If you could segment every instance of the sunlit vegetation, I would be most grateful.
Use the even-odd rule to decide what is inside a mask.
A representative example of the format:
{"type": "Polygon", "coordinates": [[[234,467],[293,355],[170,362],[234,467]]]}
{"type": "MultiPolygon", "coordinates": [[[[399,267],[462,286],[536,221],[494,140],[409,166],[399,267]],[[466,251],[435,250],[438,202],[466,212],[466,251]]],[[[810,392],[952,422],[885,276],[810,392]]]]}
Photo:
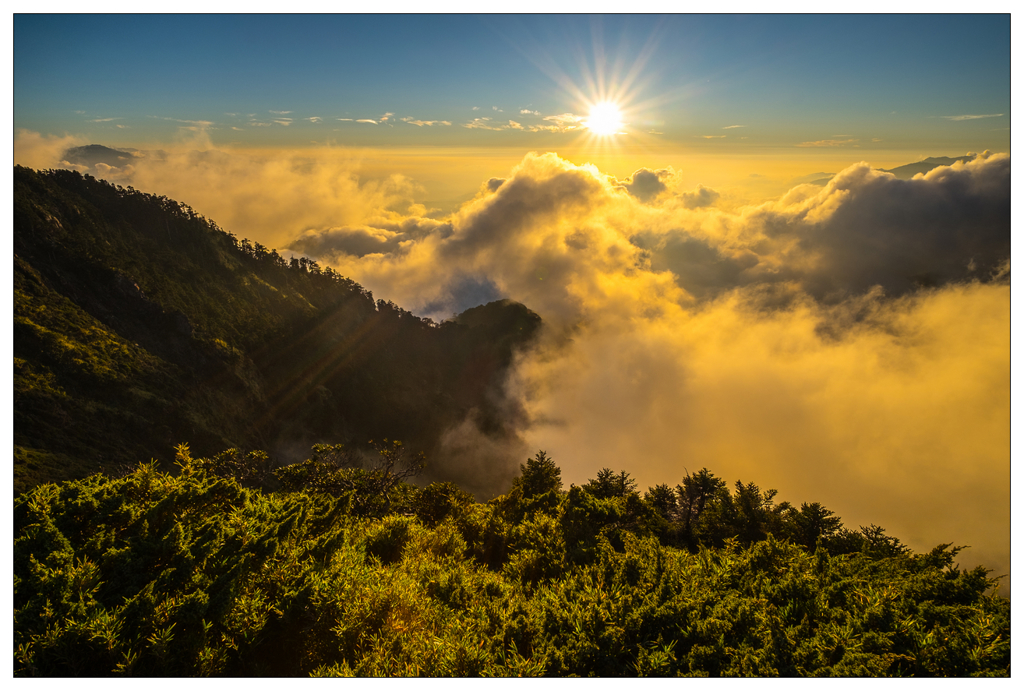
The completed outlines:
{"type": "Polygon", "coordinates": [[[450,482],[417,487],[404,481],[416,472],[420,460],[390,441],[369,457],[320,444],[305,462],[271,470],[265,454],[230,451],[211,458],[193,458],[187,446],[178,446],[176,475],[143,463],[120,477],[99,476],[37,487],[15,499],[14,586],[14,674],[46,675],[587,676],[795,676],[799,675],[1004,676],[1009,674],[1009,603],[993,594],[994,583],[983,568],[960,570],[950,544],[917,555],[876,525],[851,531],[820,504],[774,503],[774,492],[737,482],[732,489],[707,469],[685,476],[676,488],[660,485],[640,494],[628,473],[605,470],[587,484],[563,489],[558,466],[542,452],[525,463],[510,492],[482,505],[450,482]]]}

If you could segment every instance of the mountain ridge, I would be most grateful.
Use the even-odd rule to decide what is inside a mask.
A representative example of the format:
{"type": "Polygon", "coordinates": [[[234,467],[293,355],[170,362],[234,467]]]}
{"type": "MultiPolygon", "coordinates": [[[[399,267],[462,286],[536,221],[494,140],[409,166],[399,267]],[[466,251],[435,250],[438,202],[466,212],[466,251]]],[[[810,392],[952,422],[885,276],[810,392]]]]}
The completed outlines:
{"type": "MultiPolygon", "coordinates": [[[[513,351],[531,344],[541,320],[524,306],[508,301],[474,308],[480,323],[431,322],[373,296],[358,284],[304,257],[286,261],[275,251],[231,235],[183,204],[64,170],[42,172],[16,167],[14,203],[15,325],[15,491],[52,480],[67,479],[151,457],[169,463],[175,444],[185,441],[204,454],[232,447],[267,450],[281,463],[295,460],[317,442],[365,446],[371,439],[403,439],[412,451],[432,455],[431,478],[452,480],[460,473],[440,444],[444,432],[470,418],[482,435],[513,442],[523,419],[505,420],[498,409],[509,407],[502,390],[513,351]]],[[[513,468],[493,469],[493,486],[474,489],[492,493],[515,472],[513,468]]]]}

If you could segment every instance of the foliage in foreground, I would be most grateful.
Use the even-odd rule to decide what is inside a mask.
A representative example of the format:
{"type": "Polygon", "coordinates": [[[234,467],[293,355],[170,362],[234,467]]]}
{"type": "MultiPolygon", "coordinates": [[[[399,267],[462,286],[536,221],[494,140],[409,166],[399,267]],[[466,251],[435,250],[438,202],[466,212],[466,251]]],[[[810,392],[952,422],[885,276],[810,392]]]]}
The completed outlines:
{"type": "Polygon", "coordinates": [[[774,493],[739,483],[732,494],[708,471],[689,476],[672,494],[652,487],[642,499],[627,474],[604,471],[587,485],[562,492],[558,467],[542,453],[526,463],[509,494],[481,505],[449,482],[417,488],[396,480],[395,447],[384,447],[380,462],[365,468],[340,459],[338,447],[318,447],[306,463],[267,471],[259,454],[228,453],[212,459],[193,459],[182,445],[176,477],[145,463],[120,479],[101,476],[35,488],[15,499],[14,656],[17,676],[116,675],[438,675],[445,676],[600,675],[792,676],[801,675],[1009,675],[1009,603],[993,594],[985,569],[960,570],[948,545],[915,555],[876,527],[845,532],[826,509],[773,504],[774,493]],[[808,524],[818,519],[817,539],[807,546],[808,524]]]}

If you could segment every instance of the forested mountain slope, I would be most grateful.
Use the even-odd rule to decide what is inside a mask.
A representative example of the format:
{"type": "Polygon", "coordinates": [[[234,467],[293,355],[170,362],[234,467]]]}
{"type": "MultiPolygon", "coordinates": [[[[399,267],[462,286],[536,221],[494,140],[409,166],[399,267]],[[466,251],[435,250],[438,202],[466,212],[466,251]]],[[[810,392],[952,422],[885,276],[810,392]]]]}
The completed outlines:
{"type": "MultiPolygon", "coordinates": [[[[438,443],[444,431],[468,419],[488,436],[505,439],[516,435],[516,416],[497,412],[509,408],[501,390],[514,349],[529,345],[541,319],[522,305],[505,301],[475,308],[465,317],[437,325],[374,297],[359,285],[304,258],[287,260],[257,243],[237,239],[179,202],[120,187],[66,170],[40,172],[16,166],[14,180],[14,364],[15,492],[43,482],[80,477],[147,458],[169,461],[175,444],[187,441],[197,453],[214,454],[228,448],[267,450],[278,463],[301,460],[313,442],[365,446],[370,440],[403,439],[410,451],[428,453],[428,477],[472,482],[447,465],[438,443]]],[[[514,467],[491,474],[511,479],[514,467]]]]}

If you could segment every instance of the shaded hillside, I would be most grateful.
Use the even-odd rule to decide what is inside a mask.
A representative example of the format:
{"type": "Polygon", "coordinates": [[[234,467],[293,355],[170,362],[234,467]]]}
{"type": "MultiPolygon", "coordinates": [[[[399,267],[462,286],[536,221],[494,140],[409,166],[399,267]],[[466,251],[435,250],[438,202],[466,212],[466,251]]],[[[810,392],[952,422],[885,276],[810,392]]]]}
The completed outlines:
{"type": "Polygon", "coordinates": [[[276,460],[290,463],[317,441],[362,446],[372,439],[403,439],[412,450],[428,453],[430,477],[455,480],[439,445],[443,432],[469,418],[494,440],[515,438],[517,419],[501,391],[513,350],[530,343],[541,319],[521,305],[507,301],[476,308],[464,318],[438,325],[374,297],[359,285],[304,258],[287,260],[257,243],[237,239],[183,204],[62,170],[41,173],[16,166],[14,192],[15,490],[115,467],[143,458],[170,459],[173,445],[187,441],[198,453],[213,454],[230,447],[269,449],[276,460]]]}

